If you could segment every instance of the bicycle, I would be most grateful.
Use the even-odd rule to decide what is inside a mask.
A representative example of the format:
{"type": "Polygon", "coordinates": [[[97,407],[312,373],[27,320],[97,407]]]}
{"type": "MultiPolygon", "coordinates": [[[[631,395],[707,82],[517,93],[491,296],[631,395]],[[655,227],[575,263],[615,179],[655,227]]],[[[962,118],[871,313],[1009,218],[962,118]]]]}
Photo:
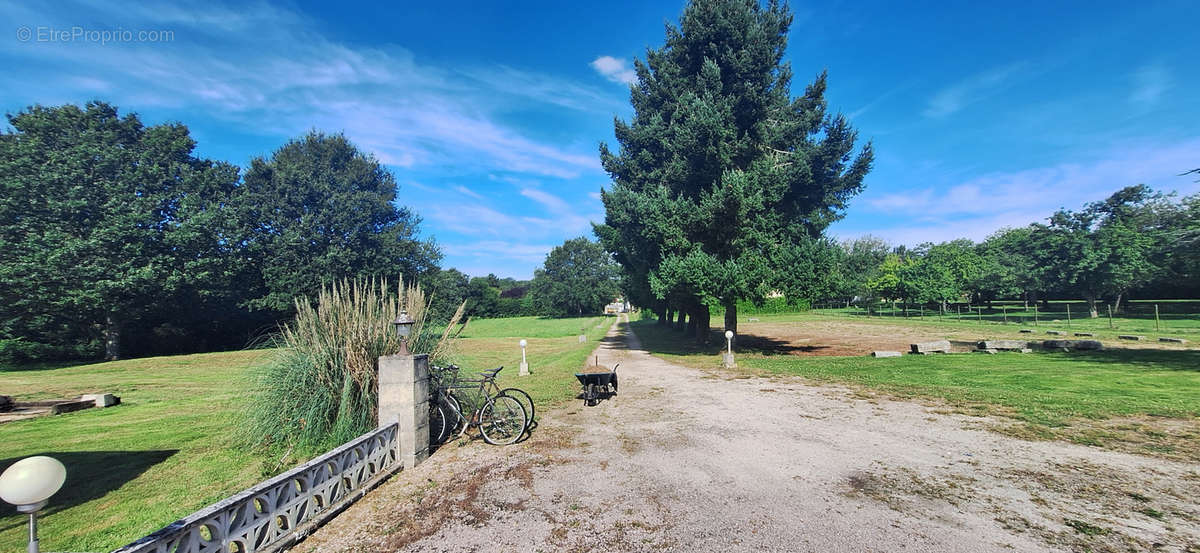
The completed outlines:
{"type": "MultiPolygon", "coordinates": [[[[507,445],[517,442],[529,428],[530,418],[523,403],[511,395],[500,390],[494,379],[503,367],[480,372],[480,379],[459,379],[457,365],[431,368],[430,429],[430,444],[440,444],[462,425],[460,435],[466,433],[472,425],[479,427],[481,435],[488,444],[507,445]],[[462,390],[463,399],[480,406],[471,410],[469,419],[464,413],[461,402],[453,390],[462,390]]],[[[512,394],[519,392],[528,398],[528,394],[514,388],[512,394]]]]}

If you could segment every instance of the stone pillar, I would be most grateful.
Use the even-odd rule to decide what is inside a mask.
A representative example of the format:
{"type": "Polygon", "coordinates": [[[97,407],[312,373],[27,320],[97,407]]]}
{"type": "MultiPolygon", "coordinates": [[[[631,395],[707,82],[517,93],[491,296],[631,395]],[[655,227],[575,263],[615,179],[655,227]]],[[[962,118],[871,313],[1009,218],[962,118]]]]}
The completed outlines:
{"type": "Polygon", "coordinates": [[[429,453],[429,394],[430,376],[427,354],[382,356],[378,360],[378,386],[379,392],[378,415],[378,425],[382,427],[398,421],[399,457],[406,469],[410,469],[426,459],[429,453]]]}

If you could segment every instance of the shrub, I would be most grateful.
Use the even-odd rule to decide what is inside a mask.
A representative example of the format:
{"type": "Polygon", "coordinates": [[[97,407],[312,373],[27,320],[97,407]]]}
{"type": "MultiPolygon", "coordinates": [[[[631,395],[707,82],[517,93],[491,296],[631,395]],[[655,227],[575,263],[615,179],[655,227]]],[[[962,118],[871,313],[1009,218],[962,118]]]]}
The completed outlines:
{"type": "Polygon", "coordinates": [[[324,286],[314,303],[305,297],[296,299],[296,319],[282,328],[276,340],[280,351],[260,375],[245,428],[250,442],[260,446],[293,448],[308,453],[331,449],[375,427],[378,395],[376,375],[376,358],[396,352],[401,346],[391,324],[403,307],[415,321],[409,341],[410,351],[429,354],[432,362],[448,357],[450,344],[449,331],[461,316],[462,306],[441,335],[426,325],[429,305],[419,285],[405,287],[401,281],[393,294],[386,280],[352,280],[324,286]]]}

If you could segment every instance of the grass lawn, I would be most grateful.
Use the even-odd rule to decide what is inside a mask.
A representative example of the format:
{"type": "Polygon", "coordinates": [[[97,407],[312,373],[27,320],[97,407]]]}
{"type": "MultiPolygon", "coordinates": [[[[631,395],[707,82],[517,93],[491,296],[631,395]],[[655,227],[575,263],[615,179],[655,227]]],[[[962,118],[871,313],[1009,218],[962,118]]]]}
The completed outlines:
{"type": "MultiPolygon", "coordinates": [[[[1118,334],[1132,334],[1145,335],[1151,342],[1161,336],[1200,339],[1200,302],[1182,301],[1158,301],[1154,302],[1134,302],[1123,307],[1120,314],[1109,317],[1104,306],[1099,307],[1100,317],[1094,319],[1088,317],[1086,304],[1078,302],[1050,302],[1050,310],[1014,303],[996,302],[992,307],[974,311],[963,308],[953,308],[945,314],[910,306],[906,321],[916,324],[1009,327],[1094,333],[1098,336],[1115,339],[1118,334]],[[1156,322],[1154,311],[1155,304],[1161,309],[1156,322]]],[[[902,308],[885,307],[881,310],[872,310],[869,318],[888,321],[905,320],[906,315],[902,308]]],[[[856,308],[818,309],[817,313],[868,320],[867,311],[856,308]]]]}
{"type": "MultiPolygon", "coordinates": [[[[0,424],[0,438],[5,448],[0,457],[0,471],[23,457],[40,454],[55,456],[68,467],[68,481],[43,513],[40,534],[44,551],[107,551],[123,545],[293,465],[302,459],[265,458],[256,452],[239,449],[231,440],[254,369],[268,360],[272,351],[261,350],[139,359],[64,367],[43,366],[19,370],[0,370],[0,393],[24,400],[69,397],[91,392],[111,392],[123,398],[121,406],[0,424]]],[[[458,364],[470,371],[505,365],[501,384],[526,388],[540,407],[574,398],[576,382],[570,374],[580,367],[612,323],[612,318],[544,319],[530,317],[471,321],[458,344],[458,364]],[[517,378],[521,337],[529,340],[528,354],[533,376],[517,378]],[[587,328],[588,343],[577,342],[579,327],[587,328]]],[[[0,552],[25,550],[26,519],[5,503],[0,509],[0,552]]]]}
{"type": "Polygon", "coordinates": [[[514,386],[525,390],[531,395],[538,409],[574,399],[579,386],[573,375],[585,364],[589,355],[614,322],[613,317],[603,317],[560,319],[545,319],[536,317],[472,320],[458,342],[456,359],[464,377],[472,372],[502,366],[506,368],[499,374],[499,385],[503,387],[514,386]],[[528,341],[527,354],[531,375],[526,377],[517,376],[522,353],[518,343],[523,337],[528,341]],[[582,344],[577,341],[581,327],[589,340],[582,344]]]}
{"type": "MultiPolygon", "coordinates": [[[[995,429],[1032,439],[1057,439],[1191,461],[1200,459],[1200,349],[1110,349],[1096,352],[979,355],[963,354],[876,359],[864,356],[846,357],[803,356],[762,352],[741,352],[738,357],[739,372],[796,375],[816,381],[849,384],[865,395],[880,392],[891,396],[927,400],[958,412],[999,415],[1014,422],[995,429]]],[[[703,348],[650,321],[639,321],[633,325],[645,348],[673,362],[704,369],[717,369],[723,339],[703,348]]],[[[822,315],[790,314],[774,316],[761,315],[762,321],[790,321],[797,325],[824,319],[822,315]]]]}

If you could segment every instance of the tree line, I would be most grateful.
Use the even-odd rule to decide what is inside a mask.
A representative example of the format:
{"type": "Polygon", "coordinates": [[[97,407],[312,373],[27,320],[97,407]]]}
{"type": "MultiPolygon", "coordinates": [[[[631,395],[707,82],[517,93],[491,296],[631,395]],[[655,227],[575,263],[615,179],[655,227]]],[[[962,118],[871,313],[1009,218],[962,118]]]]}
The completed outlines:
{"type": "MultiPolygon", "coordinates": [[[[0,136],[0,360],[15,361],[129,356],[242,348],[268,335],[294,314],[294,298],[315,295],[323,284],[356,277],[388,277],[420,282],[435,296],[436,317],[447,318],[465,298],[471,316],[566,313],[556,300],[526,294],[539,288],[539,279],[524,283],[492,276],[471,279],[456,269],[440,269],[441,253],[433,238],[421,239],[419,214],[402,205],[394,175],[373,156],[361,151],[344,136],[313,131],[286,143],[267,157],[254,157],[246,168],[195,156],[195,141],[181,122],[145,126],[135,113],[120,114],[115,106],[99,101],[80,106],[32,107],[8,116],[9,127],[0,136]]],[[[599,312],[604,302],[571,306],[569,310],[599,312]]]]}
{"type": "Polygon", "coordinates": [[[1123,188],[1104,200],[1087,204],[1079,210],[1059,210],[1044,223],[1033,223],[1023,227],[1001,229],[977,244],[967,238],[912,247],[892,246],[879,238],[867,237],[842,243],[833,251],[836,269],[833,288],[827,297],[861,305],[888,299],[943,308],[947,303],[965,301],[984,303],[996,300],[1045,301],[1049,299],[1081,299],[1087,302],[1091,317],[1099,316],[1097,302],[1106,301],[1119,313],[1123,302],[1133,295],[1143,298],[1196,298],[1200,292],[1200,194],[1179,198],[1139,185],[1123,188]]]}

